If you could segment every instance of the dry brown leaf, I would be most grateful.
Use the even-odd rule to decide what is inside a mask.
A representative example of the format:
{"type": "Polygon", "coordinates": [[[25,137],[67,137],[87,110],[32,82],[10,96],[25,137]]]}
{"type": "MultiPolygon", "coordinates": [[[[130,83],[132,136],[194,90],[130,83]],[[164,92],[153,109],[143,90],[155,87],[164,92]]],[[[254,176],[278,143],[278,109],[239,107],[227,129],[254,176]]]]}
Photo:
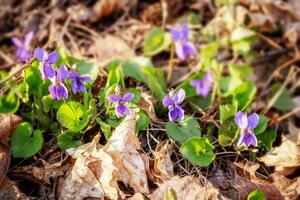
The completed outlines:
{"type": "Polygon", "coordinates": [[[1,183],[0,186],[0,199],[3,200],[30,200],[31,198],[26,196],[25,194],[20,191],[16,183],[10,180],[6,177],[3,181],[2,185],[1,183]]]}
{"type": "Polygon", "coordinates": [[[256,171],[259,167],[259,164],[248,161],[244,161],[246,162],[235,163],[231,165],[231,168],[235,170],[235,174],[234,177],[229,179],[230,184],[234,187],[236,191],[238,191],[239,196],[235,198],[245,199],[252,190],[259,189],[266,194],[267,199],[271,200],[286,199],[295,200],[299,196],[300,192],[300,178],[295,179],[291,180],[286,178],[278,173],[274,173],[269,176],[268,179],[264,179],[260,178],[256,171]]]}
{"type": "Polygon", "coordinates": [[[4,145],[0,142],[0,186],[3,180],[6,176],[6,174],[8,170],[10,162],[10,156],[9,149],[4,145]]]}
{"type": "Polygon", "coordinates": [[[17,125],[21,122],[21,118],[19,116],[12,114],[0,114],[0,140],[3,144],[8,145],[9,140],[10,136],[17,125]]]}
{"type": "Polygon", "coordinates": [[[153,181],[159,184],[164,182],[170,179],[174,176],[173,165],[173,164],[170,157],[172,153],[173,149],[171,145],[167,141],[166,143],[160,142],[162,143],[157,144],[156,151],[155,149],[154,155],[154,159],[150,160],[151,165],[153,168],[151,171],[152,175],[155,177],[153,181]]]}
{"type": "Polygon", "coordinates": [[[83,199],[87,197],[93,197],[100,198],[107,197],[111,199],[117,199],[124,195],[118,187],[117,181],[120,181],[132,187],[135,191],[144,194],[148,194],[149,192],[146,173],[146,167],[141,155],[139,152],[140,146],[139,141],[135,134],[136,118],[136,114],[134,113],[131,115],[126,117],[122,123],[118,126],[107,144],[101,148],[98,143],[100,135],[95,136],[92,142],[75,149],[68,150],[68,153],[76,159],[74,166],[70,174],[67,178],[64,184],[61,192],[60,199],[68,200],[69,199],[83,199]]]}
{"type": "Polygon", "coordinates": [[[182,178],[178,176],[174,176],[174,177],[160,185],[158,189],[157,189],[151,194],[150,199],[153,200],[163,200],[167,199],[166,196],[168,196],[174,199],[186,199],[190,200],[209,199],[213,200],[218,199],[219,192],[218,189],[214,188],[211,183],[207,181],[203,176],[200,181],[200,178],[199,178],[195,178],[190,176],[186,176],[182,178]]]}
{"type": "Polygon", "coordinates": [[[125,60],[135,56],[135,51],[122,39],[118,37],[111,35],[105,35],[105,36],[94,38],[95,42],[95,45],[92,45],[89,51],[93,54],[96,55],[98,60],[102,63],[107,63],[112,60],[115,59],[125,60]]]}
{"type": "Polygon", "coordinates": [[[268,166],[273,166],[275,167],[275,171],[278,172],[283,175],[289,175],[291,174],[300,167],[300,129],[296,127],[291,123],[293,122],[289,122],[289,127],[290,133],[286,135],[283,135],[281,145],[272,149],[272,150],[267,153],[262,157],[258,159],[268,166]]]}
{"type": "Polygon", "coordinates": [[[13,170],[13,173],[22,175],[22,177],[29,176],[31,181],[33,178],[46,184],[50,184],[50,178],[55,178],[61,176],[63,176],[65,172],[70,170],[72,167],[72,163],[68,162],[62,165],[56,165],[54,164],[50,166],[44,167],[37,167],[29,165],[30,166],[19,167],[13,170]]]}
{"type": "Polygon", "coordinates": [[[156,115],[155,111],[154,104],[156,104],[156,101],[154,97],[145,92],[142,92],[141,95],[141,99],[139,103],[139,107],[146,112],[151,119],[152,121],[156,122],[160,121],[159,120],[156,115]]]}
{"type": "Polygon", "coordinates": [[[81,4],[77,4],[77,5],[71,7],[68,11],[74,20],[82,22],[85,21],[95,22],[102,18],[103,17],[107,16],[117,11],[124,10],[127,8],[133,7],[137,4],[137,0],[121,0],[123,1],[115,0],[99,0],[91,7],[87,7],[81,4]]]}

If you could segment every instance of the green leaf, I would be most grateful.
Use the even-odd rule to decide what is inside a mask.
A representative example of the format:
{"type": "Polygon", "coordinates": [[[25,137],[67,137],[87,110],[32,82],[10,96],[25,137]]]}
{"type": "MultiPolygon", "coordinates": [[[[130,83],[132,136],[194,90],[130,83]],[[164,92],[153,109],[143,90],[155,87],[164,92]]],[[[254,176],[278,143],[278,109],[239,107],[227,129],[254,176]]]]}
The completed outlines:
{"type": "Polygon", "coordinates": [[[259,122],[257,126],[254,130],[254,132],[257,136],[258,135],[264,132],[267,127],[267,126],[269,119],[270,118],[268,118],[263,115],[259,115],[259,122]]]}
{"type": "Polygon", "coordinates": [[[43,139],[42,132],[38,129],[33,131],[33,129],[31,125],[27,122],[21,122],[14,131],[11,138],[11,147],[12,155],[16,158],[27,158],[32,156],[36,154],[42,147],[43,143],[43,139]]]}
{"type": "Polygon", "coordinates": [[[145,81],[145,82],[153,93],[156,98],[160,101],[162,101],[165,95],[165,93],[156,76],[156,75],[153,70],[147,69],[149,68],[144,68],[143,70],[145,81]]]}
{"type": "Polygon", "coordinates": [[[249,193],[247,199],[248,200],[266,200],[266,196],[264,192],[258,189],[256,190],[255,190],[249,193]]]}
{"type": "Polygon", "coordinates": [[[165,50],[170,46],[171,42],[171,37],[169,33],[166,33],[163,29],[159,28],[152,28],[146,35],[145,40],[143,45],[144,47],[144,54],[147,56],[152,56],[157,54],[165,50]]]}
{"type": "Polygon", "coordinates": [[[103,132],[106,140],[107,140],[111,137],[112,133],[111,130],[111,126],[108,124],[104,122],[99,118],[97,116],[96,120],[97,122],[100,126],[101,131],[103,132]]]}
{"type": "Polygon", "coordinates": [[[168,122],[166,125],[166,127],[168,135],[176,141],[182,144],[183,143],[190,138],[194,136],[201,136],[201,131],[200,126],[196,120],[192,117],[186,116],[185,118],[177,123],[173,122],[168,122]]]}
{"type": "Polygon", "coordinates": [[[237,101],[238,110],[243,110],[247,108],[250,104],[254,98],[254,97],[256,93],[256,87],[253,82],[249,81],[246,82],[242,84],[237,88],[236,89],[234,93],[234,99],[236,103],[237,101]]]}
{"type": "Polygon", "coordinates": [[[37,96],[41,96],[40,94],[40,90],[39,88],[40,86],[43,82],[39,68],[39,63],[38,61],[34,61],[31,65],[31,66],[26,69],[25,72],[25,76],[24,80],[28,87],[28,94],[31,94],[37,96]]]}
{"type": "Polygon", "coordinates": [[[51,110],[52,104],[52,100],[51,95],[46,95],[48,96],[43,96],[41,99],[41,101],[43,106],[43,110],[46,114],[47,113],[51,110]]]}
{"type": "Polygon", "coordinates": [[[78,132],[82,130],[87,124],[89,120],[89,116],[88,109],[78,102],[71,101],[65,103],[61,105],[57,113],[57,119],[61,124],[61,125],[70,130],[74,132],[78,132]]]}
{"type": "Polygon", "coordinates": [[[73,147],[78,147],[83,144],[82,143],[80,139],[76,139],[76,136],[78,136],[78,134],[76,134],[70,131],[65,131],[57,137],[57,144],[61,149],[66,150],[73,147]]]}
{"type": "Polygon", "coordinates": [[[239,86],[243,83],[241,79],[237,77],[231,76],[224,76],[220,78],[219,84],[221,91],[222,96],[225,97],[232,95],[239,86]]]}
{"type": "Polygon", "coordinates": [[[137,57],[133,58],[126,60],[123,66],[123,69],[125,76],[131,77],[139,81],[144,82],[144,77],[143,68],[148,68],[153,69],[153,65],[150,59],[145,57],[137,57]]]}
{"type": "Polygon", "coordinates": [[[272,148],[273,142],[275,141],[277,134],[275,130],[271,128],[266,129],[263,133],[262,133],[256,136],[257,137],[258,145],[259,147],[264,149],[268,151],[270,151],[272,148]]]}
{"type": "Polygon", "coordinates": [[[230,74],[235,77],[242,79],[244,79],[248,76],[253,72],[253,68],[249,66],[240,64],[230,64],[228,65],[230,74]]]}
{"type": "Polygon", "coordinates": [[[139,133],[139,131],[146,129],[150,123],[150,119],[146,113],[144,111],[140,110],[137,117],[136,132],[139,133]]]}
{"type": "Polygon", "coordinates": [[[192,163],[199,166],[204,167],[209,166],[213,160],[214,160],[215,156],[212,150],[214,150],[214,146],[209,142],[208,138],[204,137],[193,137],[191,138],[185,142],[183,144],[180,148],[180,153],[192,163]]]}
{"type": "Polygon", "coordinates": [[[195,96],[191,98],[191,101],[197,106],[203,110],[209,107],[211,103],[212,97],[212,96],[210,93],[208,97],[199,96],[195,96]]]}
{"type": "Polygon", "coordinates": [[[19,104],[19,99],[12,93],[8,93],[10,94],[0,96],[0,113],[14,113],[18,110],[19,104]]]}
{"type": "Polygon", "coordinates": [[[110,87],[114,85],[121,85],[119,86],[123,87],[125,86],[124,81],[122,66],[119,60],[112,60],[108,65],[108,72],[109,70],[106,86],[106,88],[110,87]]]}
{"type": "Polygon", "coordinates": [[[293,109],[294,108],[294,104],[289,93],[286,88],[282,88],[284,89],[280,91],[280,90],[282,86],[280,83],[277,83],[272,86],[272,96],[278,95],[277,94],[279,91],[280,93],[280,94],[277,99],[273,105],[273,107],[279,110],[284,111],[289,111],[293,109]]]}
{"type": "Polygon", "coordinates": [[[227,119],[221,124],[218,135],[218,139],[219,143],[223,146],[228,146],[232,144],[237,134],[236,134],[238,129],[235,123],[234,117],[231,117],[227,119]]]}
{"type": "Polygon", "coordinates": [[[221,124],[226,120],[231,117],[236,115],[237,110],[237,106],[232,104],[228,104],[224,105],[220,105],[219,108],[220,116],[220,120],[221,124]]]}

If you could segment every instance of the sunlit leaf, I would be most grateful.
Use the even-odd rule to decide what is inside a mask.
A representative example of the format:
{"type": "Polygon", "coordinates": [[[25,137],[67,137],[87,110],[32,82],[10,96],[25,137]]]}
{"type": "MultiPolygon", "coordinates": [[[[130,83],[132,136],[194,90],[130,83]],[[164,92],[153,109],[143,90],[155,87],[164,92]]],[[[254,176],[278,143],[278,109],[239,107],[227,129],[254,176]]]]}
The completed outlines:
{"type": "Polygon", "coordinates": [[[61,125],[74,132],[78,132],[82,130],[87,124],[89,120],[89,114],[87,108],[85,107],[81,104],[77,102],[71,101],[72,102],[67,102],[61,105],[57,113],[57,119],[61,124],[61,125]]]}
{"type": "Polygon", "coordinates": [[[208,138],[204,137],[193,137],[191,138],[185,142],[183,144],[180,148],[180,153],[192,163],[199,166],[204,167],[209,166],[214,159],[215,157],[214,152],[213,154],[214,146],[209,142],[208,138]]]}
{"type": "Polygon", "coordinates": [[[159,28],[152,28],[147,34],[145,38],[144,45],[143,43],[144,49],[144,54],[147,56],[152,56],[157,54],[165,50],[170,46],[171,42],[171,38],[170,34],[165,32],[163,29],[159,28]]]}
{"type": "Polygon", "coordinates": [[[231,117],[227,119],[221,124],[218,135],[218,139],[219,143],[223,146],[227,146],[232,144],[236,136],[238,128],[237,127],[234,120],[234,117],[231,117]]]}

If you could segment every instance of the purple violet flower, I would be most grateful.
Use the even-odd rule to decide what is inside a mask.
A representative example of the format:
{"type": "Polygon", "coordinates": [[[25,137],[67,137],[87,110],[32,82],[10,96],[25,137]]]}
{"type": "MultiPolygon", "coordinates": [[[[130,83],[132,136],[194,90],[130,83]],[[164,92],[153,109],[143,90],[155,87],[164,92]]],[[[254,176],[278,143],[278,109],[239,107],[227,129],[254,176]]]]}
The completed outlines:
{"type": "Polygon", "coordinates": [[[240,111],[236,113],[235,118],[235,122],[240,129],[241,129],[240,136],[240,137],[237,143],[237,146],[241,146],[242,145],[247,149],[250,145],[257,146],[257,140],[255,135],[253,132],[254,128],[255,129],[259,122],[259,115],[255,113],[252,113],[252,114],[248,116],[242,112],[240,111]]]}
{"type": "Polygon", "coordinates": [[[130,110],[125,104],[125,103],[130,101],[134,98],[134,94],[132,93],[127,93],[122,96],[119,96],[115,94],[110,95],[108,98],[108,100],[109,102],[114,104],[115,106],[115,113],[118,118],[119,118],[125,115],[130,115],[131,111],[130,110]]]}
{"type": "Polygon", "coordinates": [[[49,87],[48,89],[53,99],[61,100],[64,96],[64,99],[67,99],[68,97],[68,91],[64,83],[64,80],[68,77],[68,73],[69,73],[67,68],[65,67],[67,66],[60,66],[55,72],[55,79],[49,87]]]}
{"type": "Polygon", "coordinates": [[[34,36],[34,32],[32,31],[31,31],[25,35],[24,41],[22,44],[22,41],[16,37],[12,37],[12,42],[18,47],[16,53],[18,60],[18,61],[23,62],[28,62],[30,59],[32,52],[30,49],[30,43],[34,36]]]}
{"type": "Polygon", "coordinates": [[[55,76],[55,71],[52,65],[53,64],[57,62],[58,58],[59,55],[57,51],[53,51],[53,52],[49,54],[42,48],[39,47],[34,50],[34,54],[40,63],[40,70],[42,75],[42,79],[44,80],[48,78],[51,78],[55,76]]]}
{"type": "Polygon", "coordinates": [[[70,73],[69,71],[68,78],[72,79],[72,90],[73,94],[76,94],[78,91],[78,93],[82,92],[86,92],[87,89],[86,88],[84,84],[84,82],[90,82],[91,80],[89,76],[80,76],[77,72],[73,71],[71,71],[70,73]]]}
{"type": "Polygon", "coordinates": [[[189,28],[187,24],[186,24],[182,26],[181,30],[175,29],[176,28],[171,29],[171,34],[172,38],[175,42],[175,51],[180,60],[185,60],[189,57],[196,55],[197,52],[195,47],[194,44],[188,41],[189,33],[189,28]]]}
{"type": "Polygon", "coordinates": [[[212,88],[213,80],[212,76],[211,71],[208,71],[203,77],[201,80],[191,80],[189,84],[195,87],[196,87],[196,93],[199,95],[203,95],[201,96],[207,97],[212,88]]]}
{"type": "Polygon", "coordinates": [[[184,111],[181,107],[180,105],[183,101],[185,97],[185,92],[183,89],[179,89],[174,95],[170,95],[170,94],[164,97],[163,102],[163,106],[168,108],[169,112],[168,111],[169,120],[172,121],[180,120],[184,119],[184,111]]]}

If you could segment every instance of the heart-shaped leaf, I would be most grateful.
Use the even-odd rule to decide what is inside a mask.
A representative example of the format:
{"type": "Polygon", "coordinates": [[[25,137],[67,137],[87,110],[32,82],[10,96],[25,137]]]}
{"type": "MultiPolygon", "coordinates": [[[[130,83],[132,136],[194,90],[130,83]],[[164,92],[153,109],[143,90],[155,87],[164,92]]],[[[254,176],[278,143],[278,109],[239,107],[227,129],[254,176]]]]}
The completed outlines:
{"type": "Polygon", "coordinates": [[[190,138],[196,136],[201,136],[201,131],[200,126],[197,121],[193,118],[188,116],[186,116],[184,120],[179,121],[178,123],[172,122],[168,122],[166,126],[167,132],[171,138],[172,138],[176,141],[182,144],[183,143],[190,138]]]}
{"type": "Polygon", "coordinates": [[[204,167],[209,166],[212,161],[214,160],[215,156],[213,150],[214,150],[214,146],[209,142],[208,138],[204,137],[193,137],[191,138],[185,142],[183,144],[180,148],[180,151],[182,155],[194,164],[204,167]]]}
{"type": "Polygon", "coordinates": [[[78,134],[74,133],[70,131],[65,131],[65,132],[59,135],[57,139],[57,144],[61,149],[66,150],[73,147],[77,147],[81,145],[82,145],[82,143],[80,139],[78,139],[78,134]]]}
{"type": "Polygon", "coordinates": [[[231,117],[227,119],[221,124],[218,135],[218,139],[219,143],[223,146],[226,146],[231,145],[236,136],[237,131],[238,129],[235,123],[234,117],[231,117]]]}
{"type": "Polygon", "coordinates": [[[8,93],[10,94],[0,96],[0,113],[14,113],[18,110],[19,104],[19,99],[12,93],[8,93]]]}
{"type": "Polygon", "coordinates": [[[88,109],[78,102],[71,101],[65,103],[60,106],[58,111],[57,114],[57,119],[61,124],[61,125],[70,130],[74,132],[78,132],[82,130],[87,124],[89,120],[89,116],[88,109]]]}
{"type": "Polygon", "coordinates": [[[237,88],[236,89],[234,93],[234,99],[236,103],[237,101],[238,108],[239,110],[243,110],[247,108],[250,104],[252,101],[255,95],[257,90],[256,87],[253,82],[249,81],[246,82],[242,84],[237,88]]]}
{"type": "Polygon", "coordinates": [[[139,132],[140,131],[146,129],[150,122],[150,118],[148,116],[145,112],[141,110],[138,114],[137,118],[136,131],[138,134],[139,132]]]}
{"type": "Polygon", "coordinates": [[[159,28],[154,28],[147,33],[144,43],[144,54],[147,56],[152,56],[157,54],[168,48],[171,43],[171,38],[170,34],[165,32],[163,29],[159,28]]]}
{"type": "Polygon", "coordinates": [[[24,123],[19,124],[15,130],[14,131],[11,138],[11,147],[12,155],[17,158],[27,158],[32,156],[36,154],[42,147],[43,143],[43,139],[42,132],[38,129],[33,131],[33,129],[31,125],[27,122],[22,122],[24,123]]]}

